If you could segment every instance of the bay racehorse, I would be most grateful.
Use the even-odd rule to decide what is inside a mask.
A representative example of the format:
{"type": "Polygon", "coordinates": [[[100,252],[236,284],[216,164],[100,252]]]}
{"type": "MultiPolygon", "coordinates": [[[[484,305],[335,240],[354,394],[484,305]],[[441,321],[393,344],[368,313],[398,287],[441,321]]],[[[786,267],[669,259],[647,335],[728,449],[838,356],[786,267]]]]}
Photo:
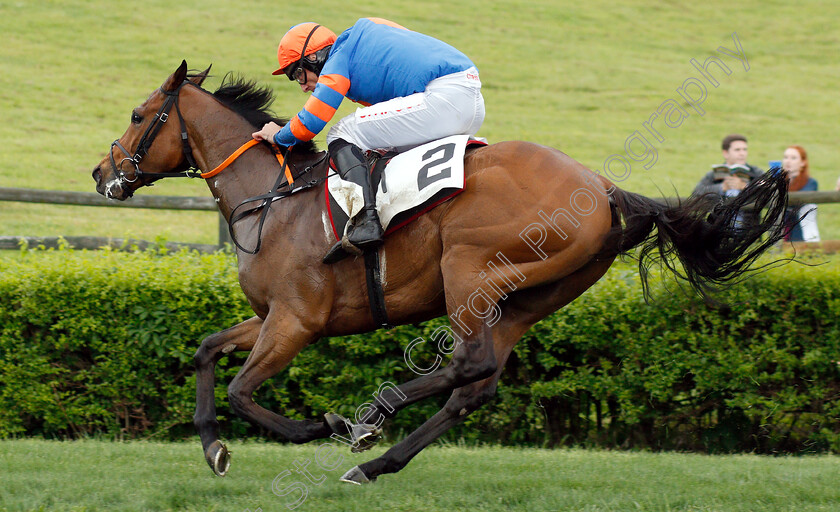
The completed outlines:
{"type": "MultiPolygon", "coordinates": [[[[465,158],[466,190],[388,237],[379,251],[387,312],[394,326],[449,315],[454,349],[448,365],[382,392],[380,400],[369,408],[364,418],[388,418],[410,404],[443,392],[452,394],[444,408],[378,458],[352,468],[341,479],[358,484],[402,469],[417,453],[492,397],[502,370],[515,344],[532,325],[581,295],[605,274],[617,256],[637,247],[642,276],[651,265],[662,264],[685,279],[700,295],[743,277],[757,257],[783,235],[777,221],[787,202],[786,178],[770,172],[755,181],[732,202],[711,205],[706,198],[693,198],[674,206],[622,190],[558,150],[526,142],[503,142],[467,151],[465,158]],[[765,214],[744,216],[749,207],[765,214]]],[[[231,406],[237,415],[297,444],[348,433],[362,439],[375,434],[363,423],[344,425],[329,415],[322,421],[289,419],[259,406],[251,397],[257,387],[284,368],[300,351],[322,337],[367,332],[379,327],[372,318],[361,258],[349,258],[329,267],[320,260],[335,241],[325,213],[323,181],[243,217],[232,232],[243,247],[260,251],[237,249],[239,281],[256,316],[204,339],[196,352],[197,402],[194,420],[208,464],[217,475],[224,475],[230,464],[229,452],[220,440],[214,400],[214,365],[225,353],[250,350],[246,361],[227,389],[231,406]]],[[[130,126],[92,172],[99,194],[125,201],[140,187],[172,175],[202,175],[227,220],[239,203],[272,190],[286,170],[293,174],[326,166],[327,159],[310,144],[285,151],[285,170],[271,146],[262,142],[230,159],[256,129],[274,118],[267,108],[273,98],[269,90],[239,78],[225,79],[213,94],[200,87],[210,71],[188,74],[185,62],[131,114],[130,126]]]]}

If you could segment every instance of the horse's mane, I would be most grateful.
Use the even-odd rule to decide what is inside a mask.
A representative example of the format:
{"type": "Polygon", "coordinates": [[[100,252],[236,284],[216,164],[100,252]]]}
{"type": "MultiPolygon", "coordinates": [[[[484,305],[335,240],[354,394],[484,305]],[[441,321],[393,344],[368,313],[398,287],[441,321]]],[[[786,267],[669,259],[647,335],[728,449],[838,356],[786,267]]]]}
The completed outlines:
{"type": "MultiPolygon", "coordinates": [[[[282,126],[288,123],[288,119],[277,117],[268,109],[274,100],[273,93],[269,86],[260,86],[254,81],[227,73],[218,89],[212,93],[214,97],[242,116],[258,129],[268,122],[274,122],[282,126]]],[[[301,150],[315,154],[318,150],[313,141],[295,144],[296,151],[301,150]]]]}

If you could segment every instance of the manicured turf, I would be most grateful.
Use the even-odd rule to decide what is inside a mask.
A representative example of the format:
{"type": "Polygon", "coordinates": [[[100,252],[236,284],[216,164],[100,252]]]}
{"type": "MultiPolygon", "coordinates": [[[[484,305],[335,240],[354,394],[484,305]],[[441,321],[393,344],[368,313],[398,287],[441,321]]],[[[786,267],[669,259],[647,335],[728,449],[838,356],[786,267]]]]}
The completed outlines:
{"type": "Polygon", "coordinates": [[[373,484],[361,487],[339,482],[338,477],[347,469],[385,451],[379,447],[366,454],[352,455],[343,449],[321,459],[326,463],[339,463],[333,471],[319,468],[315,459],[317,444],[300,446],[231,442],[234,457],[230,474],[224,478],[214,477],[204,462],[198,442],[169,444],[144,442],[118,443],[96,441],[60,442],[27,440],[0,442],[0,511],[144,511],[167,510],[215,511],[281,511],[301,500],[302,491],[290,489],[296,481],[309,494],[295,509],[302,511],[559,511],[642,511],[799,512],[840,510],[840,460],[835,456],[805,457],[713,456],[592,451],[494,448],[429,447],[397,475],[385,475],[373,484]],[[294,471],[296,461],[308,470],[315,484],[294,471]]]}

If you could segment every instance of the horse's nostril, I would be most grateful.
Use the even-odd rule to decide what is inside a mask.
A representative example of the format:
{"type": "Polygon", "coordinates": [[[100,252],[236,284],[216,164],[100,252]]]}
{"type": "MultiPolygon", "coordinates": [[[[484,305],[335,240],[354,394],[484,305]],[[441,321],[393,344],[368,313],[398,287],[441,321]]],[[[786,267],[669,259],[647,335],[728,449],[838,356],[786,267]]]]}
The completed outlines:
{"type": "Polygon", "coordinates": [[[101,178],[101,172],[100,167],[96,167],[93,171],[92,173],[92,177],[96,183],[99,183],[101,178]]]}

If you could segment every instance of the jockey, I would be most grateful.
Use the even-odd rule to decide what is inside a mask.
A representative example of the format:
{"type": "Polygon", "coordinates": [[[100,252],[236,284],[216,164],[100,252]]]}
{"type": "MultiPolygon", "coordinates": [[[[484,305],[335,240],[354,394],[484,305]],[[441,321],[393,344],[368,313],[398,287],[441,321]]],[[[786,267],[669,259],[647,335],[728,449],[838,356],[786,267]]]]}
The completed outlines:
{"type": "MultiPolygon", "coordinates": [[[[291,81],[297,81],[304,92],[313,92],[301,111],[284,127],[270,122],[252,136],[258,140],[267,140],[286,147],[312,139],[331,120],[344,97],[364,106],[340,120],[327,133],[328,147],[333,163],[342,179],[362,186],[364,207],[354,220],[346,239],[361,250],[378,247],[383,241],[383,231],[376,212],[376,191],[372,189],[364,151],[375,150],[405,150],[444,137],[461,134],[474,135],[482,124],[485,114],[478,71],[468,57],[448,44],[380,18],[363,18],[338,36],[325,27],[312,23],[302,23],[291,28],[280,41],[277,52],[279,68],[271,74],[285,74],[291,81]]],[[[338,261],[347,255],[339,241],[323,260],[327,263],[338,261]]]]}

